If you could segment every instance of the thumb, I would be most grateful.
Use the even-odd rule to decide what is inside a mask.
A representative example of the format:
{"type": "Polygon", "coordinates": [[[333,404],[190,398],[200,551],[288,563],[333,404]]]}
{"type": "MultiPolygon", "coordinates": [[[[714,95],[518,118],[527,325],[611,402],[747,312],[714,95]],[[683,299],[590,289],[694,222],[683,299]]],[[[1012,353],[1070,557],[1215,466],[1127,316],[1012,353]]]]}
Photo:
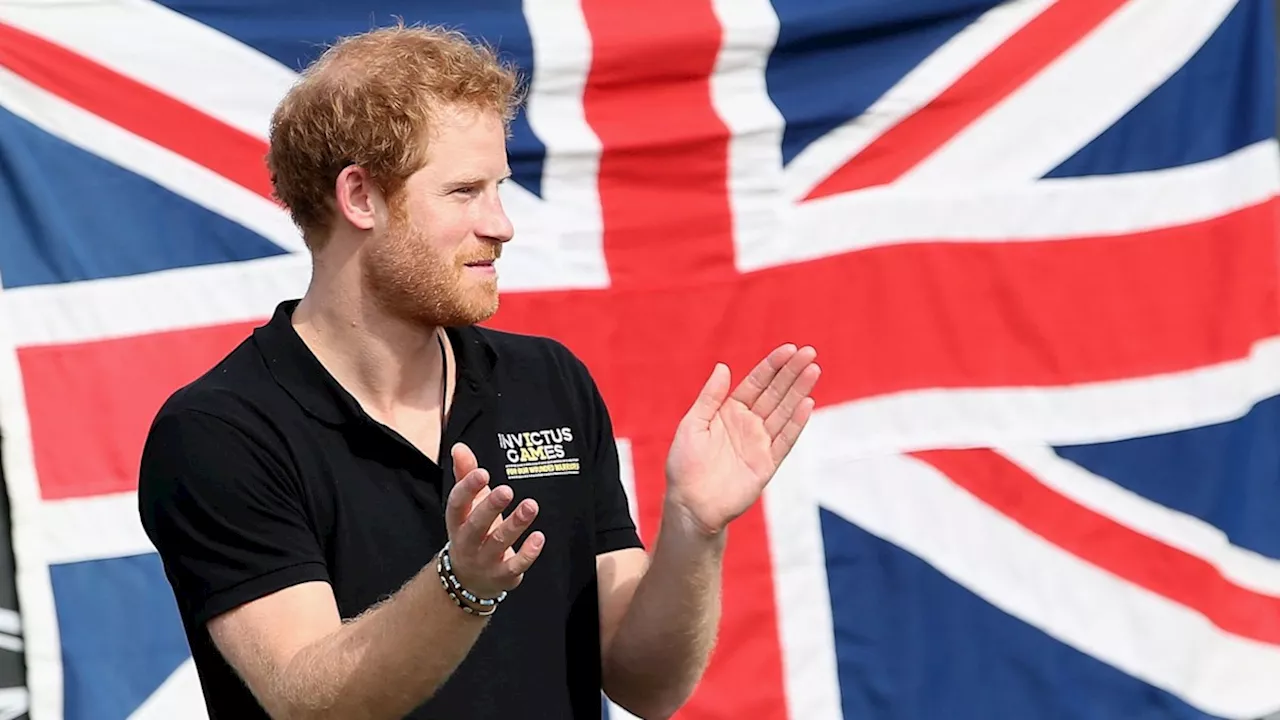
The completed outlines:
{"type": "Polygon", "coordinates": [[[717,363],[708,379],[702,388],[689,412],[689,416],[704,424],[710,423],[727,398],[729,393],[731,376],[728,366],[723,363],[717,363]]]}
{"type": "Polygon", "coordinates": [[[466,475],[474,470],[478,467],[478,461],[468,446],[463,443],[455,443],[451,449],[455,482],[460,482],[466,475]]]}

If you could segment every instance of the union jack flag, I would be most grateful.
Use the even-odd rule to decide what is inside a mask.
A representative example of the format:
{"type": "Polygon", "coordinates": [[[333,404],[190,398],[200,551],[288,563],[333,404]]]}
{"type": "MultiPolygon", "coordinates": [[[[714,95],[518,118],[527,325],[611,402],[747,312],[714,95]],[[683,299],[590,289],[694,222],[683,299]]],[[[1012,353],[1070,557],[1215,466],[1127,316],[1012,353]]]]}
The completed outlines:
{"type": "Polygon", "coordinates": [[[1276,42],[1271,0],[576,0],[315,3],[302,0],[0,0],[0,415],[33,719],[200,718],[199,686],[163,571],[138,522],[134,490],[141,440],[161,400],[228,351],[283,300],[305,290],[310,265],[296,230],[272,199],[263,159],[268,116],[301,67],[337,37],[395,21],[442,23],[488,40],[526,71],[530,102],[514,124],[506,205],[518,232],[500,264],[503,304],[492,325],[561,338],[593,369],[612,411],[641,534],[652,542],[663,486],[662,461],[676,421],[717,359],[741,372],[780,340],[815,344],[825,371],[812,424],[760,504],[731,529],[719,648],[683,718],[1256,718],[1280,709],[1280,312],[1277,246],[1276,42]]]}

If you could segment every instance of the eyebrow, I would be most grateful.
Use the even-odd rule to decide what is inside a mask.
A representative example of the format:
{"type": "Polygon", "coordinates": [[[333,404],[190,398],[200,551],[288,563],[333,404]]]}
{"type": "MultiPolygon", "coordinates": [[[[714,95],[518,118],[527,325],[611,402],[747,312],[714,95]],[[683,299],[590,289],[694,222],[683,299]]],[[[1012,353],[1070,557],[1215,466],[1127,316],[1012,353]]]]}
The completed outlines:
{"type": "MultiPolygon", "coordinates": [[[[480,175],[468,176],[447,183],[443,186],[446,191],[450,191],[484,183],[487,178],[480,175]]],[[[504,175],[499,178],[499,183],[512,177],[512,172],[508,169],[504,175]]]]}

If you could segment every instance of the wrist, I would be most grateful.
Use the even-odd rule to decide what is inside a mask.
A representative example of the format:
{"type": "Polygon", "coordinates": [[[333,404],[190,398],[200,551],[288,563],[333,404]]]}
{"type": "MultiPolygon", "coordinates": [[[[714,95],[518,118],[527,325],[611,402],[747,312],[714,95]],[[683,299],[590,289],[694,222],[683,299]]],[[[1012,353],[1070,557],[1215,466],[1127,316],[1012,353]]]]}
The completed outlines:
{"type": "Polygon", "coordinates": [[[663,529],[669,533],[674,533],[695,543],[721,546],[727,541],[728,527],[713,527],[699,520],[696,514],[676,497],[668,496],[664,503],[662,522],[663,529]]]}
{"type": "Polygon", "coordinates": [[[433,563],[441,586],[460,609],[469,614],[485,617],[493,614],[507,595],[506,591],[502,591],[491,597],[479,595],[467,587],[457,576],[454,570],[448,541],[436,556],[433,563]]]}

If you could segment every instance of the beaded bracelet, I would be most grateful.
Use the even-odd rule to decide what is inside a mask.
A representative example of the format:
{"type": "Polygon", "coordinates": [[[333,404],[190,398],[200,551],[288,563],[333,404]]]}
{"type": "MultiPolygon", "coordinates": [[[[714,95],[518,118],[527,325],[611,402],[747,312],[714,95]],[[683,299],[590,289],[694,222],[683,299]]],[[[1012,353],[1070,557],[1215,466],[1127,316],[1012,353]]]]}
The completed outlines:
{"type": "Polygon", "coordinates": [[[480,598],[463,587],[452,571],[450,552],[450,542],[446,542],[437,558],[437,571],[443,587],[458,606],[466,612],[480,616],[488,616],[496,612],[497,606],[507,597],[507,591],[502,591],[496,598],[480,598]],[[463,602],[463,598],[470,603],[489,609],[485,610],[478,610],[463,602]]]}

